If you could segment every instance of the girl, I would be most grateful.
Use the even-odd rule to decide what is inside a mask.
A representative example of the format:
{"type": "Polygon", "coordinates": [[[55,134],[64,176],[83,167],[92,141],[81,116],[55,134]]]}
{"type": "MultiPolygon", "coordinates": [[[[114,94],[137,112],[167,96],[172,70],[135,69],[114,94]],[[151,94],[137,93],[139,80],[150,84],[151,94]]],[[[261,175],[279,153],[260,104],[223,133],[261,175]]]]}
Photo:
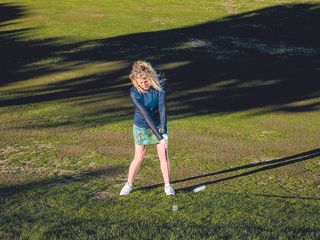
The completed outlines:
{"type": "Polygon", "coordinates": [[[127,195],[133,190],[133,183],[144,157],[146,150],[146,145],[156,144],[158,156],[159,156],[161,170],[164,182],[164,190],[167,195],[175,195],[174,189],[170,183],[170,163],[168,157],[168,134],[167,127],[166,98],[165,91],[163,88],[163,84],[164,80],[156,73],[151,64],[145,61],[135,61],[132,67],[132,70],[129,76],[133,85],[130,91],[130,96],[135,106],[133,133],[135,145],[135,153],[134,158],[130,165],[127,182],[121,190],[120,195],[127,195]]]}

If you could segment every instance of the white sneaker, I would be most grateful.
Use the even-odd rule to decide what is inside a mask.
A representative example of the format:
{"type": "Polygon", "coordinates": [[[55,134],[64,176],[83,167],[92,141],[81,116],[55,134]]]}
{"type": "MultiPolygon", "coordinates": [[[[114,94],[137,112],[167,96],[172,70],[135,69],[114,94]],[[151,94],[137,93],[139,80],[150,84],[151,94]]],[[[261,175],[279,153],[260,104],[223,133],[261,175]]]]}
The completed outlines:
{"type": "Polygon", "coordinates": [[[120,192],[120,195],[127,195],[131,192],[133,188],[131,184],[130,186],[127,181],[126,183],[120,192]]]}
{"type": "Polygon", "coordinates": [[[167,196],[168,195],[175,195],[175,192],[171,184],[167,186],[165,185],[164,189],[167,196]]]}

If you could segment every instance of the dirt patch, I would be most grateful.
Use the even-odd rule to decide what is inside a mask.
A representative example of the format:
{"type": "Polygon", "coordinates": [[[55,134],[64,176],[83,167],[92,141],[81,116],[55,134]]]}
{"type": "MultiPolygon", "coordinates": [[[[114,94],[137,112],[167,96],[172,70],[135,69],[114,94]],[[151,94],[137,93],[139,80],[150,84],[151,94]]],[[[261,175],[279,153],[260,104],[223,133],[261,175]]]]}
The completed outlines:
{"type": "Polygon", "coordinates": [[[85,146],[75,145],[69,145],[62,147],[60,150],[60,152],[62,155],[70,157],[71,156],[82,156],[88,154],[89,150],[85,146]]]}
{"type": "Polygon", "coordinates": [[[97,192],[93,194],[93,197],[96,199],[114,200],[118,198],[119,197],[115,194],[107,191],[100,191],[102,192],[97,192]]]}

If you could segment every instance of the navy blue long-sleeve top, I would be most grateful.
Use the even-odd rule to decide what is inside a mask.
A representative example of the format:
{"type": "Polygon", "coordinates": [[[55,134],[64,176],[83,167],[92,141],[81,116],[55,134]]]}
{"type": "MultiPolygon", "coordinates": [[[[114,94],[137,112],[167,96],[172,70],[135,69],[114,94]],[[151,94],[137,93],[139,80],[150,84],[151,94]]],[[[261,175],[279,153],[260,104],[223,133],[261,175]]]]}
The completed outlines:
{"type": "Polygon", "coordinates": [[[146,92],[144,93],[138,91],[134,85],[130,90],[130,96],[135,106],[134,120],[134,124],[139,127],[144,128],[151,128],[151,129],[158,139],[159,141],[163,138],[161,134],[167,134],[167,124],[166,101],[166,94],[163,88],[160,92],[152,87],[146,92]],[[161,128],[158,130],[159,126],[161,128]]]}

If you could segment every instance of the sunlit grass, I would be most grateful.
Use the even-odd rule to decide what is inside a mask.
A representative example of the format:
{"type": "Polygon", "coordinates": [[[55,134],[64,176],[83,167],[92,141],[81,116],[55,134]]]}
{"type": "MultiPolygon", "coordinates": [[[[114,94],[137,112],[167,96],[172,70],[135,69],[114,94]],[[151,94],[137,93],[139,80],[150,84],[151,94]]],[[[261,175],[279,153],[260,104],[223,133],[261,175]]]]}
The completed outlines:
{"type": "MultiPolygon", "coordinates": [[[[40,91],[42,86],[47,87],[47,85],[53,84],[55,83],[71,81],[78,78],[83,78],[89,76],[96,75],[100,75],[109,72],[115,71],[124,68],[128,67],[128,63],[124,63],[120,62],[100,62],[84,63],[84,64],[77,62],[68,62],[68,64],[60,64],[51,65],[51,69],[55,70],[55,73],[46,74],[32,78],[33,79],[26,79],[25,81],[13,83],[7,86],[1,88],[2,91],[9,90],[17,90],[40,89],[40,91]],[[62,68],[60,72],[58,68],[62,68]]],[[[35,67],[35,71],[43,66],[45,67],[52,62],[48,59],[43,61],[34,63],[29,66],[27,64],[28,71],[32,70],[32,67],[35,67]]],[[[88,82],[92,81],[89,77],[88,82]]],[[[86,83],[83,80],[82,83],[86,83]]]]}

